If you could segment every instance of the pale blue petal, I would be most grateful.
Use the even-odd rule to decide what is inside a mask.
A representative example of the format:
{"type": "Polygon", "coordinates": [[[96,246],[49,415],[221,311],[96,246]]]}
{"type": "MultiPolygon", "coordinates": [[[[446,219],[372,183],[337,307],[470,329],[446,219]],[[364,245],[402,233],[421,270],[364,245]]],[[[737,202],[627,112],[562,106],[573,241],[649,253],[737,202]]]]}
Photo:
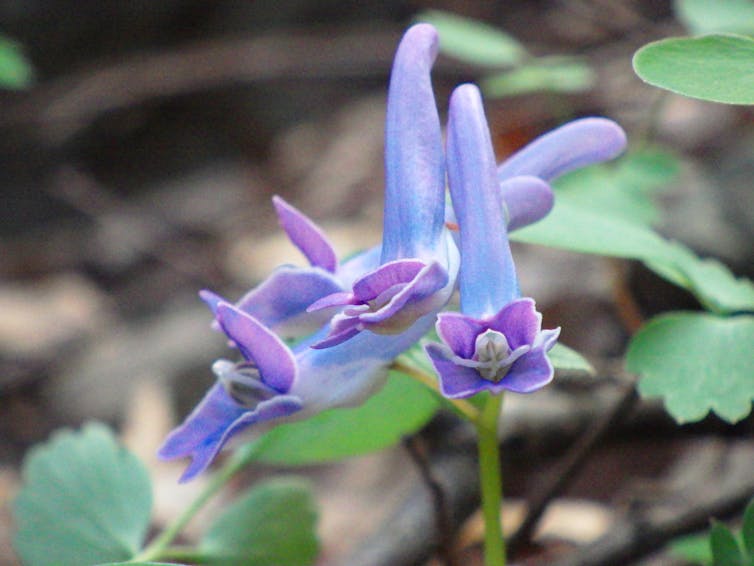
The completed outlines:
{"type": "Polygon", "coordinates": [[[506,224],[495,169],[495,158],[479,91],[475,85],[467,84],[457,88],[451,96],[448,125],[447,148],[448,181],[454,208],[460,230],[461,268],[459,279],[462,311],[471,317],[480,318],[493,314],[518,296],[517,278],[505,228],[506,224]]]}
{"type": "Polygon", "coordinates": [[[444,220],[444,197],[445,184],[444,161],[441,128],[430,77],[431,68],[437,55],[438,39],[436,30],[428,24],[416,24],[407,31],[398,47],[392,71],[388,97],[385,140],[385,156],[386,186],[382,262],[409,257],[423,257],[432,252],[439,242],[444,220]]]}
{"type": "Polygon", "coordinates": [[[594,117],[576,120],[566,124],[536,139],[502,163],[497,171],[499,181],[504,181],[516,176],[527,175],[538,177],[546,181],[550,181],[563,174],[578,168],[612,159],[622,152],[626,145],[626,135],[620,126],[613,121],[603,118],[594,117]]]}
{"type": "Polygon", "coordinates": [[[181,477],[180,482],[188,481],[206,469],[226,442],[235,434],[257,423],[286,417],[300,410],[302,406],[300,399],[290,395],[282,395],[261,403],[252,411],[242,407],[231,399],[220,384],[215,384],[181,426],[171,432],[158,452],[160,459],[173,459],[191,456],[192,461],[181,477]]]}
{"type": "Polygon", "coordinates": [[[507,214],[507,228],[509,232],[536,222],[545,217],[551,210],[554,204],[554,192],[548,183],[536,177],[530,176],[517,176],[500,183],[500,192],[507,214]]]}
{"type": "Polygon", "coordinates": [[[314,313],[307,313],[307,308],[317,300],[342,290],[339,280],[335,276],[320,268],[301,268],[289,266],[283,266],[276,269],[265,281],[245,295],[236,303],[236,307],[252,316],[265,326],[285,337],[300,337],[315,331],[325,324],[334,313],[331,309],[314,313]]]}

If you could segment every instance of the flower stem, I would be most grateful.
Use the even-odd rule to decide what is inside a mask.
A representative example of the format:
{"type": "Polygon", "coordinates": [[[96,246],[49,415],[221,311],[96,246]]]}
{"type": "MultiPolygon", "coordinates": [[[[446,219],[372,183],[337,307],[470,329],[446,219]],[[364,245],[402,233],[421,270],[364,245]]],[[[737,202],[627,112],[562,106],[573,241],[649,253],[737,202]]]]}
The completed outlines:
{"type": "Polygon", "coordinates": [[[485,526],[484,548],[485,566],[505,566],[506,562],[505,549],[505,544],[501,529],[502,482],[498,436],[498,422],[503,400],[503,394],[498,395],[490,395],[476,423],[478,442],[482,509],[485,526]]]}
{"type": "MultiPolygon", "coordinates": [[[[439,393],[436,376],[423,371],[416,367],[405,362],[399,358],[393,362],[391,369],[404,373],[435,391],[439,393]]],[[[476,423],[480,417],[480,411],[471,403],[463,399],[451,399],[443,397],[441,398],[450,404],[463,416],[472,423],[476,423]]]]}
{"type": "Polygon", "coordinates": [[[203,506],[238,472],[249,464],[253,459],[256,453],[257,444],[253,443],[245,446],[236,451],[222,468],[213,475],[197,498],[158,536],[136,556],[131,560],[144,562],[164,558],[170,549],[170,545],[183,529],[203,506]]]}

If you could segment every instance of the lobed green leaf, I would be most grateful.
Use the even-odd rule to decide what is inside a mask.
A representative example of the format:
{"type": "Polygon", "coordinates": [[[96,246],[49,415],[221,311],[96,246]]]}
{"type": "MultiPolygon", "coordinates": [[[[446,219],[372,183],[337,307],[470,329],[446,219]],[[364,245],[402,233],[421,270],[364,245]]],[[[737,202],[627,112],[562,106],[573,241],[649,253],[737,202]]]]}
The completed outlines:
{"type": "Polygon", "coordinates": [[[50,441],[33,449],[24,462],[23,471],[24,484],[14,504],[14,515],[17,529],[13,541],[16,550],[26,566],[47,566],[53,556],[56,566],[77,566],[127,560],[138,552],[149,526],[152,500],[150,479],[144,467],[136,457],[119,445],[111,431],[103,425],[91,422],[78,432],[64,431],[56,433],[50,441]]]}
{"type": "Polygon", "coordinates": [[[316,533],[317,511],[308,483],[298,478],[278,478],[264,483],[253,488],[227,508],[214,522],[199,544],[199,551],[202,555],[204,563],[221,566],[305,566],[313,563],[317,556],[319,545],[316,533]]]}
{"type": "Polygon", "coordinates": [[[653,319],[638,332],[630,342],[626,357],[627,370],[641,375],[638,390],[643,397],[662,397],[668,412],[680,423],[694,422],[702,419],[711,411],[730,423],[735,423],[750,414],[754,391],[754,316],[721,317],[705,313],[677,312],[662,315],[653,319]]]}

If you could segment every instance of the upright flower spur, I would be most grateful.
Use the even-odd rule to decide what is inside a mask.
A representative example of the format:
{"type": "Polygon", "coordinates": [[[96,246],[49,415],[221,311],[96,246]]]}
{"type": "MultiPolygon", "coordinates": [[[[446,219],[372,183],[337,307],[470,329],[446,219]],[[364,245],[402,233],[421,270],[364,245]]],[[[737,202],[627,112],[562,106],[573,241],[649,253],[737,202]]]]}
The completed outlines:
{"type": "Polygon", "coordinates": [[[357,405],[384,384],[390,362],[422,337],[433,325],[438,311],[446,304],[453,290],[459,266],[458,250],[444,226],[445,164],[439,120],[429,75],[437,50],[437,33],[430,25],[418,24],[407,31],[398,49],[391,78],[386,131],[386,194],[383,242],[379,262],[374,251],[339,267],[327,240],[309,220],[281,200],[275,201],[282,224],[291,238],[309,259],[313,267],[303,270],[278,270],[269,280],[235,305],[210,292],[202,292],[219,326],[244,359],[238,363],[220,359],[212,366],[218,380],[183,424],[169,435],[158,454],[163,458],[193,458],[181,479],[185,482],[203,471],[227,442],[243,431],[257,430],[288,420],[304,418],[330,408],[357,405]],[[326,324],[291,350],[269,327],[289,326],[308,315],[302,305],[320,293],[314,312],[349,305],[338,323],[326,324]],[[311,280],[314,291],[302,298],[286,286],[304,286],[311,280]],[[353,281],[353,291],[344,299],[342,289],[353,281]]]}
{"type": "Polygon", "coordinates": [[[508,390],[525,393],[533,391],[547,384],[553,378],[553,367],[545,354],[555,343],[560,329],[541,331],[541,318],[532,299],[520,297],[515,268],[507,236],[505,212],[501,198],[494,154],[479,92],[474,85],[461,85],[451,95],[447,139],[447,157],[448,179],[452,201],[460,230],[461,268],[459,277],[462,313],[440,313],[436,327],[443,344],[428,344],[425,349],[439,375],[442,394],[450,398],[462,398],[487,390],[495,394],[508,390]]]}

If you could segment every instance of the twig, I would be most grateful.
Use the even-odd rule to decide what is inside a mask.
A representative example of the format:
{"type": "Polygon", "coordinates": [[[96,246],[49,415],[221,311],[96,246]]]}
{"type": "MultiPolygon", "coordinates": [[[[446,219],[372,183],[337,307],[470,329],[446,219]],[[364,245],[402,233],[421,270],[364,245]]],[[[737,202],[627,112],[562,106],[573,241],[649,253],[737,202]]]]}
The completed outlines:
{"type": "Polygon", "coordinates": [[[567,559],[557,562],[552,566],[619,566],[626,565],[661,548],[668,542],[677,537],[695,532],[708,526],[711,517],[723,519],[733,515],[742,510],[754,493],[754,474],[748,480],[721,492],[716,498],[703,502],[695,502],[682,511],[671,516],[660,514],[656,517],[645,518],[641,517],[613,527],[607,535],[567,559]]]}
{"type": "Polygon", "coordinates": [[[156,98],[178,95],[225,85],[263,80],[341,78],[387,74],[400,31],[349,30],[345,32],[331,29],[314,34],[300,30],[289,30],[249,39],[214,39],[187,45],[169,51],[131,57],[110,65],[73,74],[48,85],[42,85],[14,105],[8,105],[0,114],[0,127],[22,124],[39,128],[56,127],[58,136],[65,138],[74,134],[101,114],[156,98]]]}
{"type": "Polygon", "coordinates": [[[419,436],[412,436],[404,439],[403,445],[417,468],[423,481],[431,495],[434,512],[439,557],[446,566],[456,566],[457,562],[454,555],[453,530],[448,511],[446,497],[442,486],[433,473],[426,452],[426,447],[419,436]]]}
{"type": "Polygon", "coordinates": [[[599,419],[595,424],[587,428],[545,481],[543,485],[534,490],[535,496],[529,505],[527,513],[521,524],[511,537],[508,544],[510,554],[514,555],[517,549],[530,540],[531,536],[549,503],[566,488],[582,468],[587,459],[595,447],[617,423],[621,421],[634,406],[638,398],[635,389],[635,382],[631,380],[621,383],[618,397],[615,402],[599,419]]]}

